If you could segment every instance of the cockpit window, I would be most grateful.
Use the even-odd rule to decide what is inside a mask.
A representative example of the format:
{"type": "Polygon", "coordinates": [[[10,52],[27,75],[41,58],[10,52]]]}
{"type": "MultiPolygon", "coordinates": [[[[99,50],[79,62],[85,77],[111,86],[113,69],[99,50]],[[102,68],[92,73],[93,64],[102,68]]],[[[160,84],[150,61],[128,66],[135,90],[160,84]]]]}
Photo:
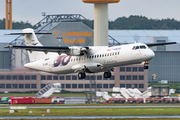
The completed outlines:
{"type": "Polygon", "coordinates": [[[137,45],[135,49],[139,49],[139,45],[138,47],[137,45]]]}
{"type": "Polygon", "coordinates": [[[142,49],[146,49],[146,46],[142,45],[143,46],[135,46],[132,48],[133,50],[142,49]]]}
{"type": "Polygon", "coordinates": [[[146,46],[142,45],[144,46],[140,46],[140,49],[146,49],[146,46]]]}

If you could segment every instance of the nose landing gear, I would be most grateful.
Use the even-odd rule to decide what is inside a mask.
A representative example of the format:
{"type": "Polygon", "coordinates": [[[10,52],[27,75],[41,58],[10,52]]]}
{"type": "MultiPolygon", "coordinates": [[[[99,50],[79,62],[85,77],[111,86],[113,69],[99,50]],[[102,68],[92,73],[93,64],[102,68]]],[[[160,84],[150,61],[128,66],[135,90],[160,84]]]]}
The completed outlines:
{"type": "Polygon", "coordinates": [[[145,61],[144,63],[144,67],[142,68],[147,69],[149,68],[148,63],[149,65],[149,61],[145,61]]]}

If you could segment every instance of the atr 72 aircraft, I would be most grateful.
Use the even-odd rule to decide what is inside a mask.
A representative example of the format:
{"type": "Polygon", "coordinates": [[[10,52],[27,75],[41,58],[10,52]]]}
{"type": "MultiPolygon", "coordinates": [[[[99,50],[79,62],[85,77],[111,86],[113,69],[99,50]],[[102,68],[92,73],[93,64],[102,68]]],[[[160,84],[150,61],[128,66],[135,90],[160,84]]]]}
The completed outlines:
{"type": "MultiPolygon", "coordinates": [[[[24,35],[26,46],[21,46],[11,45],[4,47],[7,48],[24,49],[28,51],[28,54],[31,62],[24,65],[27,69],[28,68],[34,69],[56,74],[61,74],[78,73],[78,77],[79,79],[83,79],[86,77],[86,73],[91,73],[104,72],[104,77],[106,78],[110,78],[111,76],[111,71],[113,71],[113,67],[128,65],[133,64],[140,64],[140,63],[144,64],[144,69],[148,69],[148,64],[150,59],[151,60],[155,55],[154,53],[149,47],[161,45],[176,44],[176,42],[160,43],[152,43],[148,44],[138,43],[124,45],[114,46],[91,46],[83,47],[77,46],[67,47],[43,46],[38,40],[35,34],[33,29],[27,28],[28,29],[23,29],[23,33],[12,33],[7,35],[24,35]]],[[[42,34],[44,33],[40,33],[38,34],[42,34]]]]}

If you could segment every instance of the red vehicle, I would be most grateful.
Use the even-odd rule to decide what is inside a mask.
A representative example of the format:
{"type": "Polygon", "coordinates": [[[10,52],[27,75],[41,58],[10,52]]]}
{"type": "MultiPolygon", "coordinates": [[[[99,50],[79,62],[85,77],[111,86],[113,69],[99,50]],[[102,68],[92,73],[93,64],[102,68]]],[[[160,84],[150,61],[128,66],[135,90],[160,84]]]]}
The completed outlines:
{"type": "Polygon", "coordinates": [[[179,103],[179,98],[172,98],[172,103],[179,103]]]}
{"type": "Polygon", "coordinates": [[[52,102],[52,98],[34,98],[35,104],[51,104],[52,102]]]}
{"type": "Polygon", "coordinates": [[[153,99],[151,98],[146,98],[146,103],[153,103],[153,99]]]}
{"type": "Polygon", "coordinates": [[[124,98],[119,98],[119,103],[125,103],[126,101],[126,99],[124,98]]]}
{"type": "Polygon", "coordinates": [[[128,98],[127,101],[127,103],[135,103],[136,102],[135,98],[128,98]]]}
{"type": "Polygon", "coordinates": [[[163,98],[163,102],[166,103],[170,103],[171,102],[170,98],[163,98]]]}
{"type": "Polygon", "coordinates": [[[144,99],[142,98],[137,98],[136,101],[136,103],[144,103],[144,99]]]}
{"type": "Polygon", "coordinates": [[[154,98],[153,102],[156,103],[162,103],[162,99],[160,98],[154,98]]]}
{"type": "Polygon", "coordinates": [[[34,98],[28,97],[12,97],[11,100],[11,104],[34,104],[34,98]]]}
{"type": "Polygon", "coordinates": [[[109,101],[109,103],[125,103],[126,101],[126,99],[124,98],[110,98],[109,101]]]}

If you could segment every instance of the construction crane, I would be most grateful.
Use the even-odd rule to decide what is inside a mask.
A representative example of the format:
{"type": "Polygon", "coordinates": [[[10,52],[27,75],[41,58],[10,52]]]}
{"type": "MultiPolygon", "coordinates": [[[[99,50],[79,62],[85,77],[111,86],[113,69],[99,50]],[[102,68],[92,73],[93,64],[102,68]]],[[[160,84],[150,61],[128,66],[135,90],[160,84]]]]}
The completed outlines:
{"type": "Polygon", "coordinates": [[[12,29],[12,0],[5,0],[6,10],[6,16],[5,25],[5,29],[12,29]]]}

